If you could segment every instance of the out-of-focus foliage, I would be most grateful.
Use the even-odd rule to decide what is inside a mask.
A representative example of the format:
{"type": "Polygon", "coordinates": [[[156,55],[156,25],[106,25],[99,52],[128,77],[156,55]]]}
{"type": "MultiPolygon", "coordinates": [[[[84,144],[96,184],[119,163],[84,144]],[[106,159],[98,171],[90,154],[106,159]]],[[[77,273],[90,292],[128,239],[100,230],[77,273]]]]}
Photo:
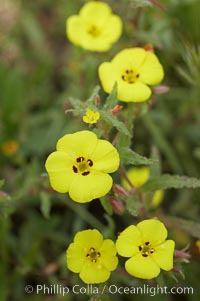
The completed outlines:
{"type": "MultiPolygon", "coordinates": [[[[56,142],[63,134],[89,128],[82,120],[87,108],[79,104],[90,99],[95,87],[100,84],[97,72],[97,68],[101,62],[109,60],[119,51],[127,47],[142,47],[146,44],[152,44],[165,70],[164,84],[170,87],[169,93],[156,95],[156,101],[130,107],[130,114],[134,119],[134,127],[131,119],[126,125],[104,109],[110,110],[116,105],[114,93],[110,96],[107,106],[103,103],[107,95],[101,90],[95,90],[94,97],[99,93],[100,99],[100,113],[107,129],[121,132],[117,144],[121,146],[120,157],[124,165],[151,165],[152,177],[145,186],[151,199],[152,194],[151,190],[167,188],[162,206],[152,213],[152,217],[157,216],[168,225],[170,237],[176,241],[176,249],[188,247],[192,257],[189,264],[184,266],[185,280],[178,274],[178,285],[164,274],[158,279],[160,285],[177,286],[193,286],[194,295],[162,295],[162,300],[166,301],[180,298],[187,301],[199,300],[199,273],[200,253],[194,242],[200,238],[199,220],[200,212],[199,200],[200,190],[187,188],[199,187],[200,171],[200,20],[200,2],[196,0],[163,0],[162,4],[168,8],[167,13],[153,5],[141,1],[127,0],[118,1],[105,0],[122,19],[124,26],[124,34],[108,53],[92,53],[74,46],[67,39],[65,33],[65,23],[67,17],[78,12],[86,1],[48,0],[23,1],[17,0],[0,0],[0,180],[0,219],[0,300],[24,301],[55,300],[64,300],[61,295],[28,294],[24,291],[27,284],[34,287],[38,284],[72,286],[76,284],[84,285],[77,275],[73,274],[67,269],[65,261],[65,251],[77,231],[88,228],[97,228],[107,237],[113,237],[129,224],[136,223],[136,218],[140,205],[137,194],[126,200],[123,217],[117,214],[107,202],[95,200],[88,205],[75,204],[64,195],[59,195],[50,189],[44,166],[47,157],[55,148],[56,142]],[[7,141],[15,141],[18,146],[12,156],[2,148],[7,141]],[[159,167],[164,175],[159,177],[159,167]],[[132,141],[132,149],[126,148],[132,141]],[[155,149],[158,154],[154,159],[155,149]],[[129,134],[133,132],[132,140],[129,134]],[[77,108],[76,112],[69,112],[77,108]],[[194,181],[188,177],[196,178],[194,181]]],[[[143,285],[144,282],[121,273],[113,273],[109,281],[113,284],[125,286],[143,285]]],[[[89,300],[89,295],[65,295],[65,300],[89,300]]],[[[121,295],[107,295],[98,300],[121,300],[121,295]]],[[[134,300],[149,300],[149,295],[134,295],[134,300]]],[[[123,295],[124,300],[132,300],[132,295],[123,295]]],[[[114,178],[120,185],[121,178],[116,174],[114,178]]],[[[156,295],[153,300],[160,300],[160,295],[156,295]]],[[[96,129],[97,136],[101,134],[100,130],[96,129]]]]}

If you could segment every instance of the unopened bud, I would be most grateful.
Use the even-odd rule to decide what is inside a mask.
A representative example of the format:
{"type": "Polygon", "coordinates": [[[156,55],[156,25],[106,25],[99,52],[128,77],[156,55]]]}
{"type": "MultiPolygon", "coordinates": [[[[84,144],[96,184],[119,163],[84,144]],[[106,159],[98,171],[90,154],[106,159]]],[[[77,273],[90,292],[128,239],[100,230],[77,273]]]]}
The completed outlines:
{"type": "Polygon", "coordinates": [[[188,259],[191,258],[191,255],[186,252],[178,250],[175,250],[175,257],[178,258],[188,259]]]}
{"type": "Polygon", "coordinates": [[[121,186],[117,184],[114,184],[113,187],[113,191],[118,194],[122,196],[127,198],[128,196],[128,194],[126,190],[121,186]]]}
{"type": "Polygon", "coordinates": [[[160,85],[160,86],[155,87],[152,89],[154,94],[162,94],[168,92],[170,88],[169,87],[164,85],[160,85]]]}
{"type": "Polygon", "coordinates": [[[123,109],[123,106],[121,105],[116,105],[111,111],[112,114],[115,115],[123,109]]]}
{"type": "Polygon", "coordinates": [[[146,50],[148,52],[152,52],[153,54],[154,50],[153,45],[151,44],[147,44],[143,47],[145,51],[146,50]]]}
{"type": "Polygon", "coordinates": [[[95,104],[98,108],[99,105],[101,100],[99,95],[97,94],[95,97],[95,104]]]}
{"type": "Polygon", "coordinates": [[[112,207],[115,213],[122,215],[123,214],[125,210],[124,206],[122,202],[117,200],[112,197],[110,197],[109,200],[112,207]]]}

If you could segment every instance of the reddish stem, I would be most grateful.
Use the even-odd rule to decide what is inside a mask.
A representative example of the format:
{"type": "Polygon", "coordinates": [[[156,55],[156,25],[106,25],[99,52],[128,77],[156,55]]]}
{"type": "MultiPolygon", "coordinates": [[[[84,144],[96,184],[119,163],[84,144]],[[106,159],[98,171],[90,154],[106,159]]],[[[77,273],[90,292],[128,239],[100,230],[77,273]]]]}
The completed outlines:
{"type": "Polygon", "coordinates": [[[167,11],[168,9],[168,8],[159,3],[157,0],[149,0],[149,2],[150,2],[154,5],[155,5],[164,11],[167,11]]]}

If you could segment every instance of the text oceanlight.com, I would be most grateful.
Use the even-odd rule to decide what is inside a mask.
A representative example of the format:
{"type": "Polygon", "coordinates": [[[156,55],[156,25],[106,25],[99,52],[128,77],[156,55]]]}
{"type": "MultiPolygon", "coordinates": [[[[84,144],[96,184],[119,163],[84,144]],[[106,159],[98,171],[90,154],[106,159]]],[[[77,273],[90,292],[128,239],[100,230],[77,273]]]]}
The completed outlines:
{"type": "Polygon", "coordinates": [[[93,285],[82,286],[77,284],[71,287],[60,285],[59,284],[53,285],[38,284],[34,287],[28,284],[25,288],[25,292],[29,294],[34,293],[38,294],[51,295],[60,295],[64,296],[71,293],[76,295],[87,294],[103,294],[105,293],[114,295],[116,294],[125,295],[123,294],[141,295],[145,295],[154,296],[158,294],[185,294],[189,295],[194,293],[193,287],[189,287],[173,286],[175,287],[159,286],[160,285],[154,286],[147,285],[139,286],[118,286],[113,284],[109,285],[105,284],[105,285],[100,287],[93,285]]]}

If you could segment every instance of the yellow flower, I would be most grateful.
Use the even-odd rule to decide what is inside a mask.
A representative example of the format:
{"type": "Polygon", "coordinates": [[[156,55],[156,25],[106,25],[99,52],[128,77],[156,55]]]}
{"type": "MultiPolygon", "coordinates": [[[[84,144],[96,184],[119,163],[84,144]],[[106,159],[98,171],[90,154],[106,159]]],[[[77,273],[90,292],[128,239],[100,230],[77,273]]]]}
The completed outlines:
{"type": "MultiPolygon", "coordinates": [[[[146,183],[149,179],[150,175],[150,172],[149,167],[131,167],[127,172],[127,176],[130,181],[136,188],[140,187],[146,183]]],[[[164,191],[162,190],[156,190],[152,196],[151,205],[152,208],[155,208],[159,206],[163,200],[164,196],[164,191]]],[[[125,189],[130,190],[131,188],[128,182],[124,179],[122,181],[122,185],[125,189]]]]}
{"type": "Polygon", "coordinates": [[[59,139],[57,143],[57,150],[48,156],[45,166],[50,178],[50,182],[53,189],[61,193],[69,192],[71,199],[77,202],[83,203],[88,202],[96,198],[102,197],[108,193],[112,186],[112,177],[108,174],[116,171],[119,166],[119,156],[116,148],[109,142],[102,139],[98,139],[95,133],[88,131],[80,131],[75,133],[66,135],[59,139]]]}
{"type": "Polygon", "coordinates": [[[160,269],[167,271],[171,270],[173,267],[173,256],[175,244],[174,240],[166,240],[167,236],[167,230],[162,222],[158,220],[149,219],[151,220],[145,220],[137,224],[137,226],[132,225],[126,228],[119,236],[116,243],[116,248],[119,255],[126,257],[130,257],[125,263],[125,268],[128,273],[133,276],[138,278],[147,279],[151,279],[156,277],[160,274],[160,269]]]}
{"type": "Polygon", "coordinates": [[[197,240],[195,243],[195,244],[199,251],[200,253],[200,240],[197,240]]]}
{"type": "Polygon", "coordinates": [[[76,234],[74,238],[74,242],[70,244],[68,248],[66,253],[67,257],[67,265],[70,270],[75,273],[79,273],[80,278],[87,284],[99,283],[107,281],[110,276],[111,271],[115,270],[117,266],[118,262],[116,255],[116,249],[113,241],[109,239],[103,239],[103,237],[99,231],[95,229],[91,230],[87,230],[81,231],[76,234]]]}
{"type": "Polygon", "coordinates": [[[94,124],[99,120],[100,116],[99,112],[95,112],[89,109],[86,111],[86,115],[83,116],[83,120],[85,123],[94,124]]]}
{"type": "Polygon", "coordinates": [[[99,1],[90,1],[85,4],[81,9],[78,15],[73,15],[68,18],[66,22],[66,32],[69,40],[74,44],[88,50],[102,52],[107,51],[111,48],[112,44],[118,40],[121,35],[122,31],[122,22],[119,16],[113,15],[110,7],[106,3],[99,1]]]}
{"type": "Polygon", "coordinates": [[[163,68],[155,54],[148,51],[146,51],[142,48],[129,48],[121,51],[113,58],[111,62],[106,62],[102,63],[99,67],[99,77],[105,92],[110,93],[116,81],[117,83],[118,95],[118,99],[125,102],[143,102],[150,98],[152,92],[149,86],[157,84],[161,82],[164,76],[163,68]]]}
{"type": "Polygon", "coordinates": [[[19,148],[19,144],[14,140],[9,140],[5,142],[4,142],[1,147],[2,151],[3,154],[10,157],[16,154],[19,148]]]}

